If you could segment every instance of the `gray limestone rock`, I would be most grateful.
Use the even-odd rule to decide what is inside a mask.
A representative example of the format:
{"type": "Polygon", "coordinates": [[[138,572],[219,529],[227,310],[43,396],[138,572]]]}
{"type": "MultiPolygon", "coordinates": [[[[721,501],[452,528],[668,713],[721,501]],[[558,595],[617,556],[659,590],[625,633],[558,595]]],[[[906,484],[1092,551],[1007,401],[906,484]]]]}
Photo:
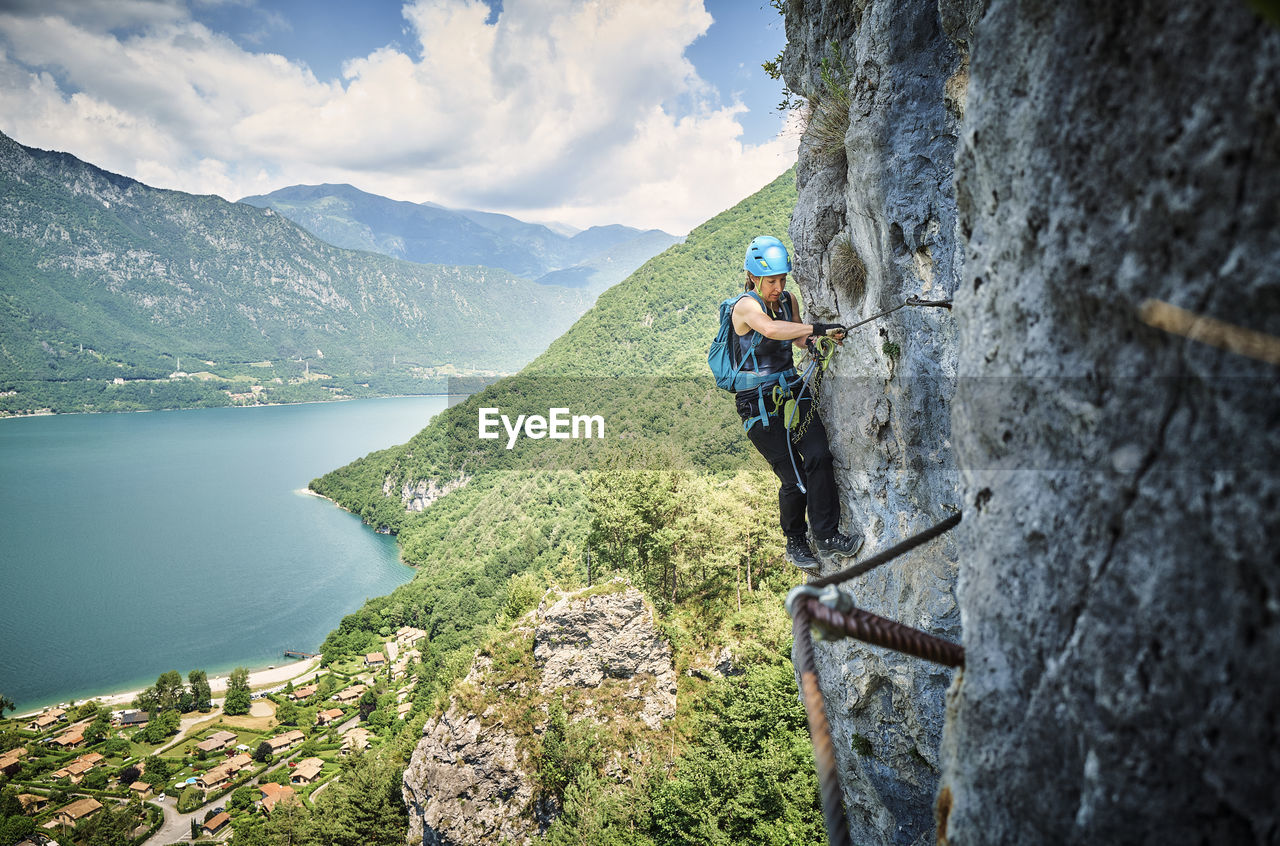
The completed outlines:
{"type": "MultiPolygon", "coordinates": [[[[670,645],[657,634],[652,613],[638,590],[621,583],[606,592],[551,597],[517,629],[530,645],[536,680],[527,684],[495,678],[494,659],[479,654],[464,684],[488,704],[471,713],[462,698],[454,699],[445,713],[428,721],[404,774],[403,792],[409,811],[409,843],[431,846],[478,846],[491,843],[528,844],[551,823],[558,812],[553,801],[535,795],[527,749],[536,744],[503,722],[502,704],[512,702],[532,703],[545,710],[550,701],[562,702],[570,720],[616,721],[656,731],[675,714],[675,673],[670,645]],[[627,702],[622,710],[605,703],[627,702]]],[[[626,779],[628,764],[617,753],[606,761],[605,777],[626,779]]]]}
{"type": "Polygon", "coordinates": [[[405,800],[409,810],[409,843],[436,846],[501,842],[529,843],[536,828],[534,819],[517,812],[531,804],[533,788],[518,759],[515,736],[498,727],[486,726],[476,714],[462,713],[452,708],[447,713],[428,721],[403,778],[405,800]]]}
{"type": "Polygon", "coordinates": [[[1276,368],[1153,329],[1139,318],[1144,300],[1157,299],[1252,330],[1280,335],[1280,33],[1240,3],[1169,3],[992,2],[973,30],[966,113],[955,180],[967,256],[955,307],[960,331],[959,380],[952,425],[963,481],[965,518],[956,535],[962,565],[959,591],[968,664],[950,699],[939,834],[951,843],[1280,843],[1280,676],[1280,569],[1276,565],[1280,390],[1276,368]]]}
{"type": "Polygon", "coordinates": [[[955,313],[904,310],[857,332],[836,357],[823,400],[849,530],[865,533],[871,553],[964,505],[961,527],[855,588],[860,605],[949,638],[963,637],[968,665],[947,699],[947,734],[940,752],[941,694],[949,675],[914,660],[849,643],[819,644],[821,674],[855,843],[931,842],[928,809],[942,774],[936,837],[952,843],[1185,842],[1280,843],[1280,571],[1275,567],[1280,420],[1276,367],[1161,332],[1141,320],[1146,300],[1159,300],[1270,336],[1280,334],[1280,33],[1243,4],[788,0],[785,70],[792,91],[827,95],[801,143],[794,273],[813,316],[849,323],[915,295],[955,298],[955,313]],[[841,151],[832,149],[824,59],[847,79],[849,121],[841,151]]]}
{"type": "Polygon", "coordinates": [[[632,588],[622,592],[578,598],[572,596],[561,598],[542,613],[535,637],[534,655],[542,671],[540,691],[545,694],[566,688],[598,688],[606,678],[631,681],[626,695],[640,703],[639,718],[652,730],[660,730],[662,721],[675,716],[677,686],[671,647],[657,632],[652,614],[639,591],[632,588]]]}
{"type": "MultiPolygon", "coordinates": [[[[797,180],[799,199],[789,231],[795,246],[794,275],[812,317],[849,325],[915,297],[949,300],[960,279],[952,169],[963,89],[956,81],[965,65],[933,2],[804,2],[787,3],[786,79],[791,90],[834,100],[820,72],[820,62],[849,88],[849,118],[841,155],[833,155],[819,116],[812,116],[801,144],[797,180]]],[[[950,404],[955,384],[956,328],[949,310],[907,308],[855,330],[834,358],[820,392],[821,413],[835,457],[846,532],[864,534],[866,556],[952,515],[961,502],[950,438],[950,404]]],[[[851,641],[819,642],[818,661],[854,842],[908,844],[932,842],[945,693],[952,672],[903,655],[851,641]]],[[[945,538],[851,585],[861,607],[954,640],[960,639],[960,619],[953,590],[958,556],[954,542],[945,538]]]]}

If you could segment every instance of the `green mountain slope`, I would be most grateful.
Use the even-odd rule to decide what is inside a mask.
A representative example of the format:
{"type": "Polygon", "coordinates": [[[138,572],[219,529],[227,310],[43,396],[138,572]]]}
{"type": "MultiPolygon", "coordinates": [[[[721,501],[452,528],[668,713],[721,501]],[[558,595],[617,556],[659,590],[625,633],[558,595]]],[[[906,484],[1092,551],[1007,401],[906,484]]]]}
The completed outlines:
{"type": "Polygon", "coordinates": [[[683,244],[676,245],[644,264],[623,283],[604,293],[584,316],[525,369],[524,374],[591,376],[703,376],[706,372],[706,352],[716,328],[718,303],[743,288],[742,256],[746,245],[757,234],[773,234],[786,240],[787,223],[795,203],[794,177],[788,172],[753,196],[693,230],[683,244]]]}
{"type": "MultiPolygon", "coordinates": [[[[442,413],[407,444],[373,454],[312,482],[312,487],[378,526],[397,531],[403,558],[420,568],[413,581],[345,618],[321,647],[326,661],[354,661],[399,625],[420,626],[431,636],[416,696],[423,713],[442,709],[476,652],[522,662],[531,656],[511,652],[510,622],[537,602],[547,584],[573,590],[591,578],[598,583],[619,572],[647,593],[673,646],[679,673],[678,716],[658,737],[620,747],[605,726],[576,734],[582,749],[532,738],[529,765],[557,773],[559,817],[540,843],[652,843],[729,841],[820,844],[823,832],[807,731],[797,703],[788,652],[790,626],[781,602],[799,574],[783,561],[776,521],[776,480],[746,441],[728,395],[715,388],[706,372],[705,353],[716,327],[716,305],[740,287],[742,251],[753,235],[785,232],[795,199],[794,176],[790,171],[757,194],[713,219],[600,297],[596,305],[519,375],[501,380],[442,413]],[[478,409],[493,406],[512,416],[558,406],[601,413],[609,426],[604,441],[521,440],[514,448],[477,438],[478,409]],[[728,650],[741,676],[716,680],[714,674],[685,672],[728,650]],[[620,781],[589,762],[614,755],[647,763],[620,781]]],[[[467,689],[477,701],[510,693],[467,689]]]]}
{"type": "Polygon", "coordinates": [[[764,189],[691,232],[686,241],[653,258],[623,282],[604,293],[584,316],[516,377],[500,381],[439,415],[429,426],[404,445],[376,453],[317,480],[313,487],[379,528],[409,531],[419,517],[405,512],[400,493],[424,484],[442,486],[465,477],[544,466],[579,471],[623,449],[630,455],[645,451],[676,454],[679,462],[722,473],[741,466],[751,450],[741,436],[731,402],[711,382],[704,358],[716,327],[718,302],[741,288],[741,253],[755,234],[785,231],[795,200],[794,176],[788,171],[764,189]],[[525,440],[516,449],[506,450],[505,438],[483,442],[477,437],[478,408],[496,407],[513,419],[520,413],[546,415],[551,408],[566,407],[577,413],[601,414],[608,424],[604,442],[525,440]]]}
{"type": "Polygon", "coordinates": [[[434,204],[397,201],[358,190],[351,185],[296,185],[264,195],[245,197],[241,202],[260,207],[270,207],[333,245],[378,252],[391,257],[421,263],[498,267],[542,283],[589,288],[597,292],[620,280],[647,259],[679,240],[659,230],[642,231],[619,225],[599,226],[568,236],[543,226],[500,214],[450,209],[434,204]]]}
{"type": "MultiPolygon", "coordinates": [[[[149,380],[146,390],[177,395],[167,376],[179,366],[224,386],[262,381],[269,391],[292,380],[304,384],[322,373],[336,378],[329,392],[355,391],[357,384],[372,392],[438,388],[441,375],[462,372],[511,372],[527,361],[574,320],[588,302],[580,291],[531,283],[500,269],[415,264],[330,246],[271,210],[153,188],[97,168],[68,155],[30,149],[0,134],[0,391],[5,394],[0,410],[28,410],[59,401],[59,391],[77,393],[71,410],[109,408],[140,388],[133,380],[149,380]],[[86,381],[96,393],[82,403],[86,381]]],[[[161,404],[185,404],[167,395],[161,404]]]]}

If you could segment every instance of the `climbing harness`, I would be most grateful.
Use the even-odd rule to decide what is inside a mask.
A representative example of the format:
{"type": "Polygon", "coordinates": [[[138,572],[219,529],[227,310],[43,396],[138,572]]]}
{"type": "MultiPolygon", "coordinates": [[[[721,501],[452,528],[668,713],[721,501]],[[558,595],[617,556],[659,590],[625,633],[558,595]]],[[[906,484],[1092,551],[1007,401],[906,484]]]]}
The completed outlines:
{"type": "MultiPolygon", "coordinates": [[[[821,380],[837,348],[836,340],[826,336],[820,336],[815,341],[808,364],[803,371],[790,380],[782,373],[768,394],[773,408],[766,411],[763,385],[757,386],[759,414],[744,421],[744,431],[748,431],[758,422],[768,428],[770,418],[780,414],[784,428],[789,432],[787,439],[788,456],[801,493],[808,493],[799,473],[792,442],[804,436],[817,410],[821,380]],[[803,420],[797,421],[796,414],[807,390],[811,401],[803,420]],[[793,390],[798,384],[800,389],[793,395],[793,390]]],[[[950,309],[952,304],[950,300],[926,301],[914,295],[898,305],[844,328],[845,333],[906,307],[937,307],[950,309]]],[[[751,352],[755,349],[756,341],[752,342],[751,352]]]]}
{"type": "Polygon", "coordinates": [[[855,638],[871,644],[892,649],[949,667],[964,667],[964,651],[962,646],[856,607],[852,595],[836,586],[868,572],[939,536],[960,523],[962,513],[957,513],[945,520],[848,569],[795,588],[788,595],[785,606],[793,620],[794,656],[814,750],[828,839],[831,846],[852,846],[842,808],[841,793],[829,724],[818,679],[812,633],[814,627],[823,635],[855,638]]]}

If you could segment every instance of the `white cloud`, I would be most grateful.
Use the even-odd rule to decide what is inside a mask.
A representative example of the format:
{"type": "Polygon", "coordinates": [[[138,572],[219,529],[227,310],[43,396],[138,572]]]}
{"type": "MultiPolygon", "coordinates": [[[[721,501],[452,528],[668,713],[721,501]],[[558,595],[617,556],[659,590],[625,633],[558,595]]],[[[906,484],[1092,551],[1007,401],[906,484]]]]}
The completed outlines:
{"type": "Polygon", "coordinates": [[[100,16],[82,19],[67,1],[41,14],[0,13],[0,127],[24,144],[59,149],[155,185],[234,198],[302,182],[346,182],[393,198],[507,211],[527,218],[558,219],[580,226],[614,222],[683,232],[764,185],[794,160],[795,141],[784,137],[756,147],[741,143],[737,104],[719,108],[683,52],[712,22],[696,0],[508,0],[494,24],[479,0],[418,0],[403,9],[416,44],[404,51],[387,47],[345,62],[342,81],[319,82],[306,68],[277,55],[245,51],[226,36],[208,30],[171,3],[131,2],[130,34],[111,31],[100,16]],[[672,102],[685,103],[686,114],[673,114],[672,102]]]}

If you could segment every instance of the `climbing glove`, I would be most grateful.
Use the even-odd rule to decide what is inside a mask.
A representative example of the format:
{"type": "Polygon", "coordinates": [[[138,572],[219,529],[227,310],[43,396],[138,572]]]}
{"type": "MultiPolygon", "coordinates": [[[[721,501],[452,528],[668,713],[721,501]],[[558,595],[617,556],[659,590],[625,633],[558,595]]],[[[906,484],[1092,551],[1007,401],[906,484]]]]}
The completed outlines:
{"type": "Polygon", "coordinates": [[[828,323],[820,323],[816,322],[811,324],[813,328],[813,334],[817,336],[825,336],[838,337],[846,334],[846,329],[842,324],[828,323]]]}

